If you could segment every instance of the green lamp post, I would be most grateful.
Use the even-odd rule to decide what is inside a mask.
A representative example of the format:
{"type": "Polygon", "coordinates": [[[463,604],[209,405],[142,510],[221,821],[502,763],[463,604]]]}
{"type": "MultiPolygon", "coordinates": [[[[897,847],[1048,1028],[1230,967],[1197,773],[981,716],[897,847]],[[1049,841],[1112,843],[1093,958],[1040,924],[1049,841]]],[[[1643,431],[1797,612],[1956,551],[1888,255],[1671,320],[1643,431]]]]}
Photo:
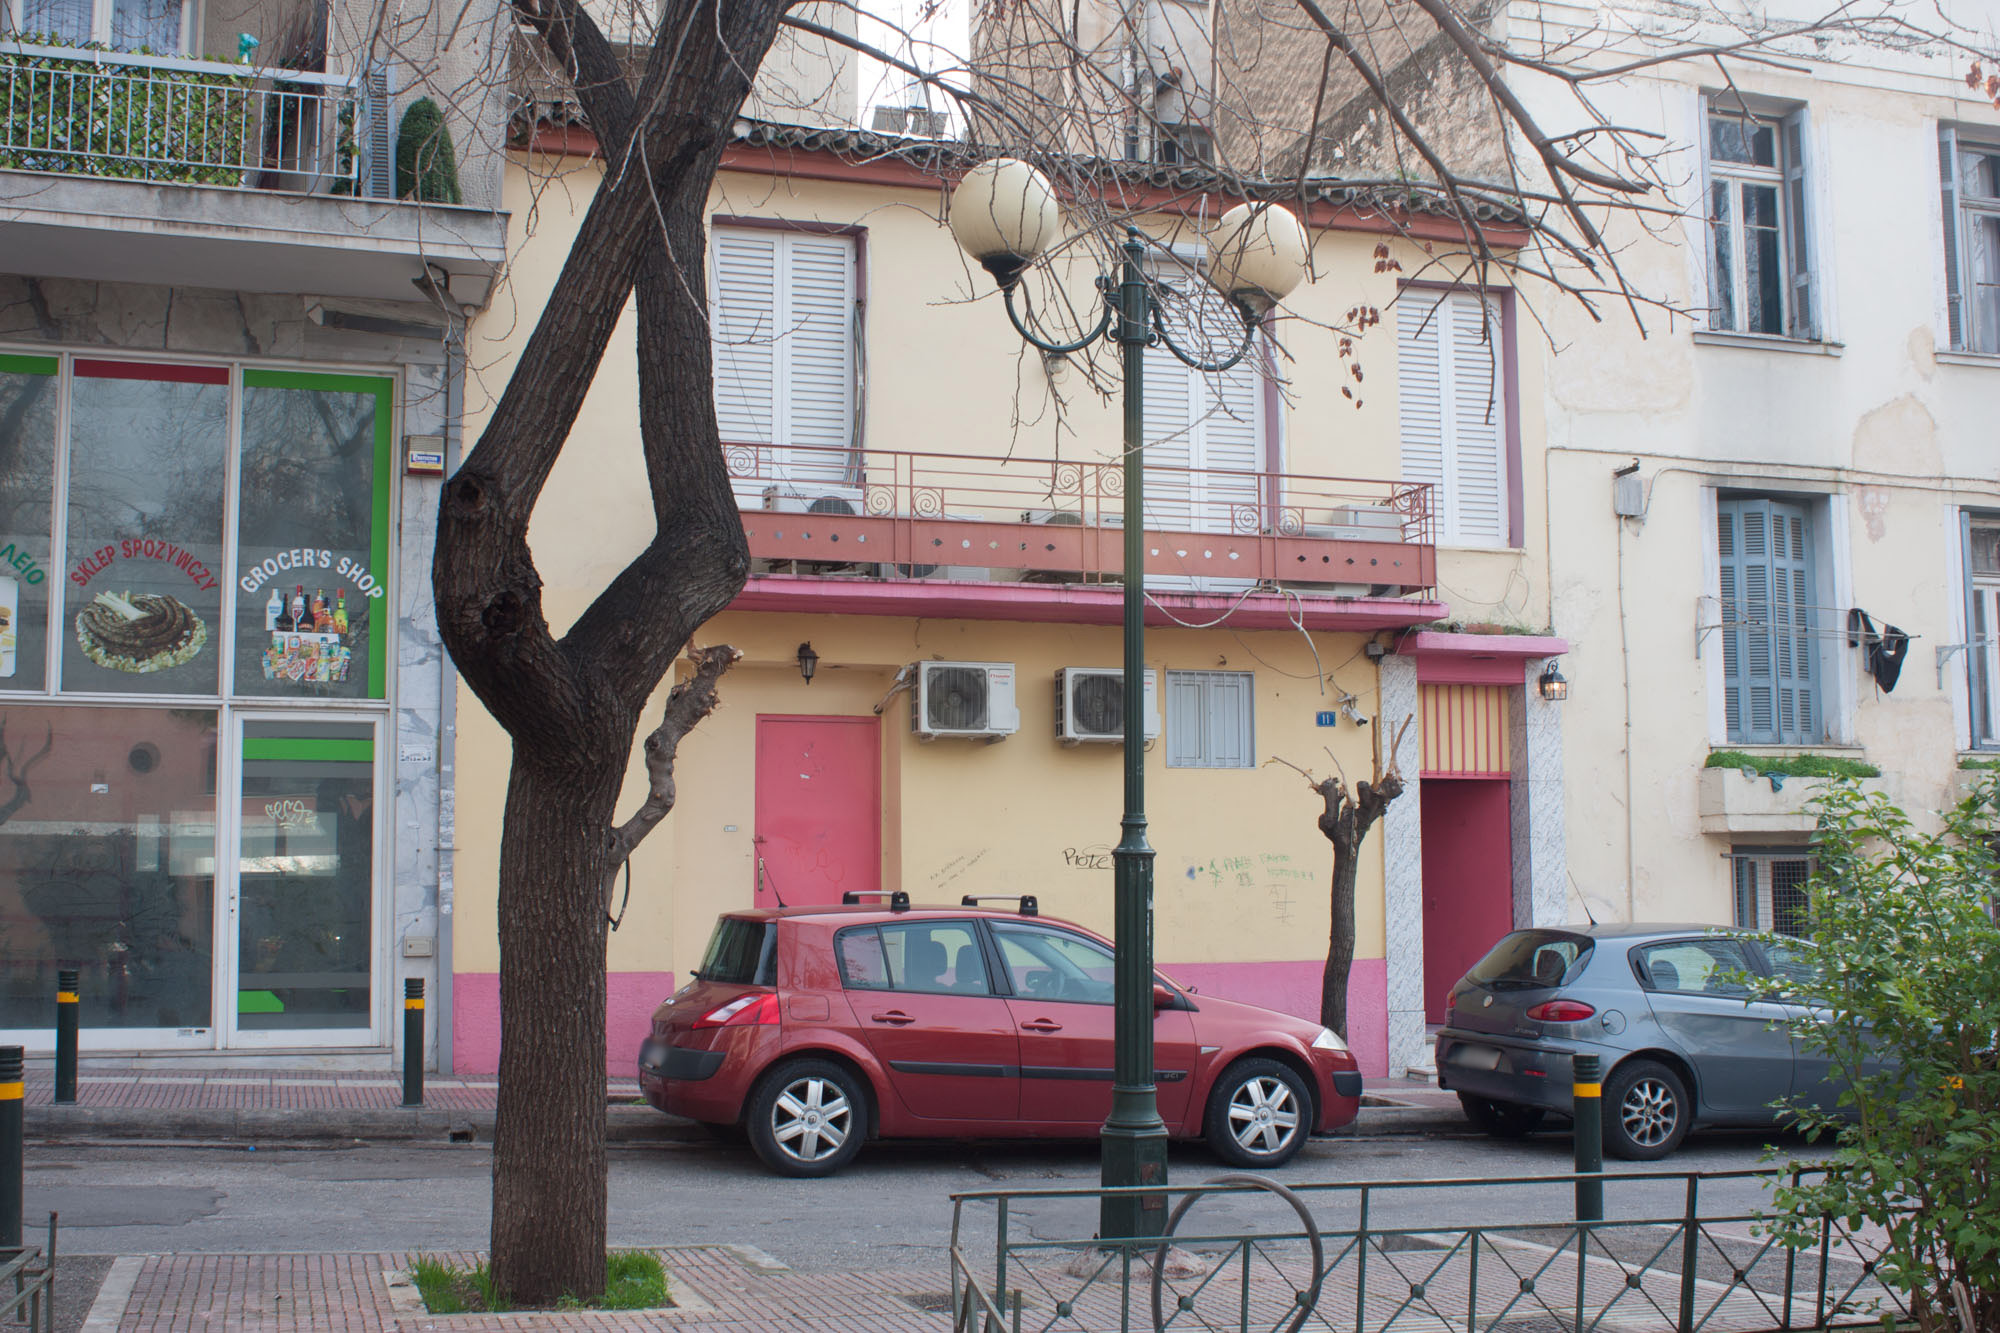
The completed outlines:
{"type": "Polygon", "coordinates": [[[1104,309],[1095,328],[1072,342],[1052,342],[1037,335],[1024,322],[1014,299],[1020,277],[1060,234],[1060,211],[1049,179],[1027,162],[1001,157],[973,167],[953,192],[948,220],[959,245],[999,283],[1010,320],[1023,338],[1048,356],[1068,355],[1110,335],[1122,348],[1124,537],[1123,668],[1124,803],[1120,842],[1114,851],[1115,1043],[1112,1109],[1101,1131],[1103,1186],[1154,1187],[1163,1192],[1108,1196],[1101,1207],[1100,1240],[1157,1238],[1164,1228],[1167,1130],[1158,1113],[1153,1060],[1153,853],[1146,836],[1143,736],[1144,613],[1143,384],[1145,348],[1157,341],[1188,366],[1204,372],[1228,371],[1248,354],[1262,319],[1305,275],[1309,242],[1295,215],[1275,203],[1244,203],[1224,214],[1210,240],[1207,278],[1235,304],[1243,323],[1241,343],[1226,360],[1201,361],[1172,341],[1144,270],[1147,243],[1136,227],[1128,227],[1118,273],[1098,278],[1104,309]]]}

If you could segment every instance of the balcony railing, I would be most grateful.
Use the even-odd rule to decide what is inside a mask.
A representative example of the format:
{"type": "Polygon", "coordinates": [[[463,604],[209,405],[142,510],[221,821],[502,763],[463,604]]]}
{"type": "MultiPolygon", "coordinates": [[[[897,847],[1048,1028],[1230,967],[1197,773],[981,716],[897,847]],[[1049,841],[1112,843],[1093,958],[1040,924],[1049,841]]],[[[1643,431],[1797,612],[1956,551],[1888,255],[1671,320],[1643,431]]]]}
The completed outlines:
{"type": "MultiPolygon", "coordinates": [[[[1115,462],[731,444],[724,448],[754,557],[811,572],[898,578],[990,579],[1005,570],[1025,581],[1094,581],[1123,577],[1123,469],[1115,462]]],[[[1404,482],[1147,466],[1145,471],[1146,571],[1149,580],[1218,580],[1295,585],[1342,595],[1400,595],[1433,587],[1435,566],[1431,486],[1404,482]]]]}
{"type": "Polygon", "coordinates": [[[371,142],[373,103],[362,95],[359,78],[169,57],[0,41],[0,169],[337,193],[357,193],[362,181],[362,146],[371,142]]]}

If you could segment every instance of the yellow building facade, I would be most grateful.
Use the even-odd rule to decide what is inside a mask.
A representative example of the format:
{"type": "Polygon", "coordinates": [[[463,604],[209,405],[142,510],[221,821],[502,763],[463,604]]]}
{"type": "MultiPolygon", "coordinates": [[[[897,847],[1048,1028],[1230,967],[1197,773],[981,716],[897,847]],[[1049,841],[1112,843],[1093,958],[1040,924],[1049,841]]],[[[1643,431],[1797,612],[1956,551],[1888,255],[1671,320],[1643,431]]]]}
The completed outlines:
{"type": "MultiPolygon", "coordinates": [[[[971,894],[1035,894],[1043,912],[1110,933],[1123,754],[1105,704],[1121,663],[1120,386],[1025,349],[984,274],[963,258],[940,220],[949,177],[893,139],[743,123],[711,198],[710,280],[722,435],[752,545],[753,575],[738,601],[697,636],[741,650],[716,711],[680,748],[676,810],[634,856],[630,907],[611,943],[610,1057],[615,1071],[636,1053],[650,1010],[696,967],[718,912],[898,889],[932,904],[971,894]]],[[[1504,928],[1561,915],[1560,713],[1532,685],[1563,645],[1548,634],[1538,353],[1505,292],[1482,300],[1444,284],[1405,285],[1419,246],[1327,197],[1308,216],[1314,273],[1236,376],[1202,377],[1148,356],[1148,814],[1156,860],[1155,955],[1163,971],[1202,990],[1316,1016],[1328,939],[1331,849],[1314,824],[1321,805],[1295,768],[1367,778],[1392,744],[1409,788],[1364,847],[1348,1037],[1370,1074],[1422,1064],[1428,977],[1462,971],[1464,920],[1504,928]]],[[[629,324],[620,329],[535,517],[531,540],[557,633],[650,538],[629,324]]],[[[508,738],[460,691],[451,1051],[460,1071],[497,1067],[497,839],[509,767],[508,738]]],[[[584,144],[543,142],[509,166],[514,262],[510,285],[470,328],[466,440],[475,441],[556,276],[599,173],[584,144]]],[[[1201,222],[1232,202],[1131,177],[1108,182],[1147,209],[1138,223],[1166,253],[1200,245],[1201,222]]],[[[1068,290],[1088,307],[1091,274],[1076,266],[1068,290]]],[[[627,794],[640,801],[645,779],[635,750],[627,794]]]]}

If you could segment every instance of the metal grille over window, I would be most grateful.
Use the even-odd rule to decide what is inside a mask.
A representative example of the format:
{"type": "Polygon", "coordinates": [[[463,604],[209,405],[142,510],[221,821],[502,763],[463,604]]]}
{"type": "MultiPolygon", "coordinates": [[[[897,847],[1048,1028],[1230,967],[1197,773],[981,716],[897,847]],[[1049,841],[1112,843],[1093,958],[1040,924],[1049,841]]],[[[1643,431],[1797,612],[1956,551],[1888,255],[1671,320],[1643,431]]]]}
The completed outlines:
{"type": "Polygon", "coordinates": [[[1732,854],[1737,925],[1795,936],[1804,935],[1809,927],[1809,884],[1813,864],[1810,858],[1785,850],[1736,849],[1732,854]]]}

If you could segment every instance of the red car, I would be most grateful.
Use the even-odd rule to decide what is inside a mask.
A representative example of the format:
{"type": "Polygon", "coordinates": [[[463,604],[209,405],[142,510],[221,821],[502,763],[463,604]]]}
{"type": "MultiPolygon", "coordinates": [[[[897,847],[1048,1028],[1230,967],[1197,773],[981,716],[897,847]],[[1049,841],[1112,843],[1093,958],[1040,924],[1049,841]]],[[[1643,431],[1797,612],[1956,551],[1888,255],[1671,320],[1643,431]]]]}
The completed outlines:
{"type": "MultiPolygon", "coordinates": [[[[1038,917],[1031,897],[1015,913],[979,908],[910,908],[899,893],[889,906],[812,907],[736,912],[721,917],[695,977],[657,1010],[639,1059],[640,1087],[653,1107],[727,1132],[740,1127],[767,1165],[787,1176],[824,1176],[848,1163],[866,1138],[987,1137],[1078,1138],[1094,1136],[1109,1112],[1113,1069],[1113,956],[1110,944],[1078,926],[1038,917]]],[[[1272,1168],[1292,1158],[1310,1134],[1348,1124],[1357,1114],[1362,1083],[1356,1062],[1338,1036],[1316,1023],[1249,1005],[1193,994],[1155,975],[1155,1064],[1160,1112],[1173,1138],[1203,1137],[1230,1164],[1272,1168]]]]}

